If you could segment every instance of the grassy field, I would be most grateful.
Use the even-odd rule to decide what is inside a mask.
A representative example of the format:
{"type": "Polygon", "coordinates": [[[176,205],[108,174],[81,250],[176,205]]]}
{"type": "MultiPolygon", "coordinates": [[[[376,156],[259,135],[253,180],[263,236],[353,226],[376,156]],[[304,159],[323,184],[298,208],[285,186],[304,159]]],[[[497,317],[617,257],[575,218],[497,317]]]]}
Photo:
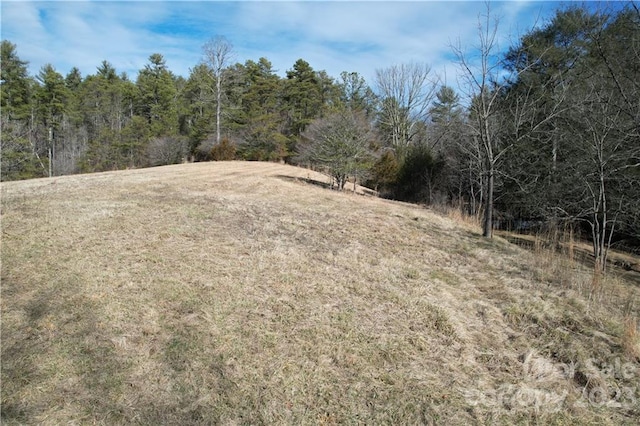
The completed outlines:
{"type": "Polygon", "coordinates": [[[554,255],[522,249],[501,238],[485,241],[476,226],[455,216],[401,203],[323,188],[324,176],[291,166],[263,163],[224,162],[190,164],[2,184],[1,364],[2,424],[296,424],[636,424],[640,419],[640,350],[637,331],[638,285],[614,275],[595,281],[589,268],[554,255]]]}

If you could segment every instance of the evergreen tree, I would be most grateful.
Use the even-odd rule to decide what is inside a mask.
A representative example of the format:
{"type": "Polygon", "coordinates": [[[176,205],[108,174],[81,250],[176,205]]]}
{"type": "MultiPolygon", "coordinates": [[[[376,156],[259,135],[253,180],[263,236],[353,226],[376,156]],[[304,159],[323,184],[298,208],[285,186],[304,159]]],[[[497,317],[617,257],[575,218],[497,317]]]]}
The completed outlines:
{"type": "Polygon", "coordinates": [[[214,107],[215,99],[215,94],[211,92],[211,87],[214,86],[214,78],[206,64],[200,64],[191,69],[189,77],[185,83],[181,96],[182,100],[185,105],[184,114],[180,119],[182,132],[188,135],[189,143],[189,151],[191,155],[201,159],[206,157],[205,152],[199,153],[198,149],[201,144],[206,140],[208,135],[214,131],[213,124],[215,121],[215,111],[214,107]]]}
{"type": "Polygon", "coordinates": [[[31,113],[34,107],[31,101],[31,96],[35,83],[28,77],[27,62],[20,59],[17,54],[16,45],[4,39],[1,44],[0,67],[0,115],[2,134],[0,175],[1,181],[43,176],[47,171],[44,161],[41,161],[40,154],[46,153],[46,146],[37,146],[34,132],[35,124],[31,113]]]}
{"type": "MultiPolygon", "coordinates": [[[[472,200],[479,192],[481,168],[478,167],[477,156],[465,132],[465,113],[460,103],[460,97],[453,88],[445,85],[441,87],[436,94],[436,98],[429,111],[431,120],[429,127],[428,145],[431,151],[437,158],[439,162],[441,179],[439,185],[443,193],[447,193],[450,200],[460,203],[465,199],[472,200]]],[[[475,205],[470,205],[468,211],[475,215],[475,205]]]]}
{"type": "Polygon", "coordinates": [[[376,110],[377,99],[372,89],[367,84],[364,78],[358,72],[349,72],[343,71],[340,76],[340,81],[338,87],[340,94],[340,100],[347,109],[354,111],[364,111],[370,117],[376,110]]]}
{"type": "Polygon", "coordinates": [[[243,83],[245,88],[241,97],[242,127],[237,131],[242,142],[239,153],[246,159],[271,161],[284,159],[288,154],[286,145],[287,139],[283,134],[284,124],[279,108],[280,104],[281,80],[274,72],[271,62],[264,58],[260,58],[258,62],[248,61],[243,66],[243,83]]]}
{"type": "Polygon", "coordinates": [[[322,84],[317,74],[310,65],[310,64],[302,59],[298,59],[291,70],[287,71],[283,89],[284,93],[283,99],[284,103],[286,122],[286,135],[290,137],[293,144],[297,137],[314,118],[321,116],[323,108],[322,84]]]}
{"type": "Polygon", "coordinates": [[[27,68],[27,62],[20,59],[17,54],[16,45],[6,40],[1,41],[0,72],[1,76],[0,91],[0,108],[2,108],[2,114],[11,119],[20,119],[28,117],[30,111],[29,107],[30,101],[30,86],[27,68]]]}
{"type": "Polygon", "coordinates": [[[58,172],[55,162],[57,144],[61,141],[58,133],[61,128],[66,111],[70,93],[65,84],[65,81],[62,75],[56,71],[52,65],[48,64],[43,66],[38,75],[37,79],[40,84],[36,92],[35,97],[37,105],[37,115],[42,126],[42,133],[47,135],[42,138],[47,140],[47,145],[49,164],[48,175],[52,176],[58,172]]]}
{"type": "Polygon", "coordinates": [[[65,78],[65,84],[67,88],[71,91],[77,91],[82,83],[82,78],[80,70],[76,67],[73,67],[70,71],[65,78]]]}
{"type": "MultiPolygon", "coordinates": [[[[137,87],[127,78],[125,74],[119,75],[114,67],[107,61],[103,61],[97,68],[96,74],[88,76],[80,86],[79,93],[84,128],[87,134],[88,146],[80,163],[80,169],[85,172],[107,170],[145,165],[141,155],[147,142],[147,138],[135,139],[128,139],[125,135],[129,126],[133,125],[134,118],[134,105],[138,95],[137,87]]],[[[145,120],[136,120],[135,125],[143,133],[149,125],[145,120]]]]}
{"type": "Polygon", "coordinates": [[[138,89],[137,104],[137,114],[145,118],[149,124],[151,129],[151,133],[156,136],[173,135],[178,134],[177,97],[177,92],[174,81],[174,76],[168,69],[164,57],[160,54],[156,53],[149,56],[149,63],[140,72],[136,84],[138,89]]]}

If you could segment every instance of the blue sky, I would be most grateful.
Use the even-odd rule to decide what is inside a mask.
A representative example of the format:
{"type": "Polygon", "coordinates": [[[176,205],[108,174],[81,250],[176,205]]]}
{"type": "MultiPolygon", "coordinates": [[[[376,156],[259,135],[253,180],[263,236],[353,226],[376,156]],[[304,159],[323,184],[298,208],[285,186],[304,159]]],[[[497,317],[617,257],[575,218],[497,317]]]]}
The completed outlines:
{"type": "MultiPolygon", "coordinates": [[[[406,2],[384,1],[234,1],[6,1],[1,2],[1,36],[17,45],[18,56],[29,62],[29,73],[34,76],[45,63],[51,63],[63,76],[74,66],[78,66],[84,76],[95,73],[97,66],[105,59],[112,63],[118,72],[126,72],[133,81],[152,53],[162,53],[170,70],[185,77],[202,58],[202,45],[215,35],[224,35],[234,46],[236,63],[265,57],[272,62],[279,75],[284,75],[297,59],[304,58],[315,70],[326,70],[332,77],[338,77],[341,71],[357,71],[371,83],[376,69],[407,62],[425,62],[451,85],[455,85],[457,70],[449,45],[460,42],[463,48],[472,49],[477,42],[478,16],[487,8],[482,1],[420,1],[406,2]]],[[[535,25],[544,23],[552,16],[554,10],[571,2],[507,1],[490,3],[492,11],[499,19],[500,46],[506,48],[535,25]]]]}

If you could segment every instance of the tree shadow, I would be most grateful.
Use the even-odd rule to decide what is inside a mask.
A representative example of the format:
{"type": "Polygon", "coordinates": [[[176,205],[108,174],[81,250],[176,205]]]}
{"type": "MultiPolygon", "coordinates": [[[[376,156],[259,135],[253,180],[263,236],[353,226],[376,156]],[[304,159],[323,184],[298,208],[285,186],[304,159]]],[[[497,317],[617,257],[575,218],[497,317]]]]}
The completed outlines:
{"type": "MultiPolygon", "coordinates": [[[[276,178],[292,182],[304,183],[314,185],[326,189],[337,189],[334,185],[309,178],[294,177],[285,175],[275,175],[276,178]]],[[[357,185],[357,189],[356,193],[359,195],[377,197],[380,195],[377,191],[363,186],[357,185]]],[[[348,193],[352,193],[353,182],[349,181],[345,186],[341,192],[348,193]]],[[[397,201],[396,199],[391,201],[397,201]]]]}
{"type": "Polygon", "coordinates": [[[318,186],[325,189],[331,189],[332,185],[328,183],[315,180],[310,178],[306,178],[296,177],[284,175],[275,175],[276,178],[291,182],[300,182],[313,185],[318,186]]]}
{"type": "Polygon", "coordinates": [[[126,408],[119,399],[130,367],[128,362],[116,353],[112,340],[113,331],[104,326],[99,303],[81,292],[82,278],[68,277],[34,284],[37,289],[31,295],[19,281],[3,282],[16,296],[11,310],[12,314],[24,313],[24,325],[17,328],[6,327],[3,320],[2,329],[3,338],[1,375],[3,384],[1,418],[1,423],[31,423],[55,406],[81,406],[86,408],[77,415],[105,419],[116,422],[122,421],[122,414],[126,408]],[[21,394],[38,388],[47,389],[47,392],[32,392],[30,398],[22,399],[21,394]]]}

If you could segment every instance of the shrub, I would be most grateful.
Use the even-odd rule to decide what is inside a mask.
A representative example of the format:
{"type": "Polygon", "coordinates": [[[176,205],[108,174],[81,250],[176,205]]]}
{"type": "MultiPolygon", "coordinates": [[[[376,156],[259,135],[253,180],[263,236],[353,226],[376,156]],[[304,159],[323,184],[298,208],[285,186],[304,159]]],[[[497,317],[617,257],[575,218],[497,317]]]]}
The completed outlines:
{"type": "Polygon", "coordinates": [[[370,181],[366,183],[375,189],[384,197],[390,197],[397,179],[399,169],[399,165],[393,150],[386,150],[375,163],[372,168],[370,181]]]}
{"type": "Polygon", "coordinates": [[[225,161],[234,160],[236,155],[236,149],[235,144],[231,142],[228,138],[223,138],[219,144],[215,145],[211,150],[211,159],[215,161],[225,161]]]}
{"type": "Polygon", "coordinates": [[[187,144],[183,137],[165,136],[154,138],[149,142],[147,149],[148,160],[150,165],[155,166],[180,163],[187,154],[188,149],[187,144]]]}

